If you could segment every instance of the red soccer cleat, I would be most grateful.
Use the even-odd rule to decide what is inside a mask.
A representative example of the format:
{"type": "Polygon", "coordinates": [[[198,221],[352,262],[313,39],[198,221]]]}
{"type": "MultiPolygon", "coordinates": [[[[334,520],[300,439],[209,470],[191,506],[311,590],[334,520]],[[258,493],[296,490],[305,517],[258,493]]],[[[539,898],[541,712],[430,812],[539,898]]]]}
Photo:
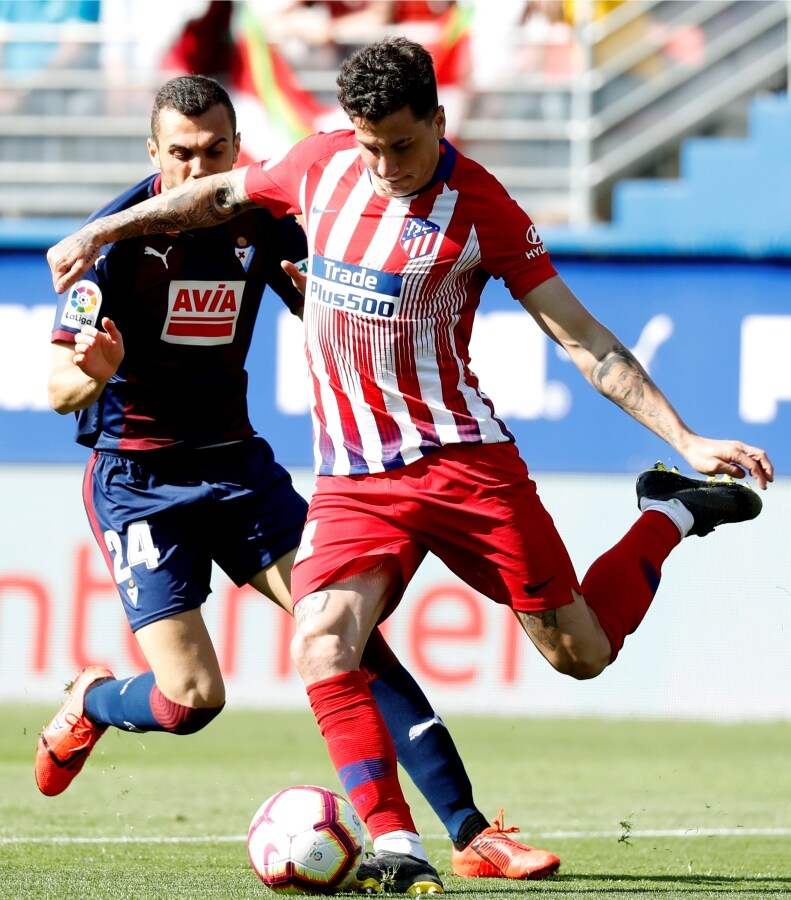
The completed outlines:
{"type": "Polygon", "coordinates": [[[41,732],[36,746],[35,775],[39,791],[48,796],[54,796],[63,792],[81,770],[88,756],[107,728],[95,725],[85,715],[83,709],[84,696],[88,688],[100,681],[114,678],[113,673],[104,666],[88,666],[82,670],[67,689],[68,696],[57,714],[41,732]]]}
{"type": "Polygon", "coordinates": [[[503,821],[504,810],[500,809],[499,815],[491,827],[484,830],[463,850],[453,849],[451,862],[453,874],[458,876],[521,879],[540,879],[555,873],[560,865],[560,859],[550,852],[524,845],[507,836],[520,830],[516,827],[505,828],[503,821]]]}

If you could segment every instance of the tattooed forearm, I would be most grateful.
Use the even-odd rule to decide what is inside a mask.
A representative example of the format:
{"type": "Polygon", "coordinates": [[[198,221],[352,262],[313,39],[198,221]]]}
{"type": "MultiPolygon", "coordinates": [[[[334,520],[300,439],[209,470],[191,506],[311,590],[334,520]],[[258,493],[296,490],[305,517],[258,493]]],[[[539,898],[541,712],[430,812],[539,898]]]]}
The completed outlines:
{"type": "Polygon", "coordinates": [[[239,195],[239,193],[231,182],[227,182],[218,187],[214,193],[215,206],[218,216],[225,218],[236,215],[253,205],[248,198],[239,195]]]}
{"type": "Polygon", "coordinates": [[[180,231],[213,226],[233,217],[255,205],[244,195],[243,187],[233,173],[225,173],[186,183],[140,204],[97,221],[94,227],[102,229],[103,234],[115,241],[141,235],[180,231]]]}
{"type": "Polygon", "coordinates": [[[673,444],[675,432],[671,411],[665,399],[644,369],[630,351],[621,345],[615,345],[595,366],[591,375],[591,381],[600,392],[618,405],[628,413],[651,428],[656,434],[673,444]]]}
{"type": "Polygon", "coordinates": [[[625,409],[635,411],[642,409],[645,401],[645,387],[649,380],[647,375],[635,358],[627,349],[621,346],[615,346],[597,364],[592,373],[592,381],[599,391],[625,409]]]}

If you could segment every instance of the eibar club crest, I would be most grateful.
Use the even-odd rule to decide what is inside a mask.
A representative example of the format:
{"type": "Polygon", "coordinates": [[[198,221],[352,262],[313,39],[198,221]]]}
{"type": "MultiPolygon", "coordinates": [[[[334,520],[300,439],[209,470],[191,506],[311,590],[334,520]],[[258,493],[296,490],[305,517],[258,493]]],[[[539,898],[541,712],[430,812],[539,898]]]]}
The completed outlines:
{"type": "Polygon", "coordinates": [[[248,272],[256,249],[251,245],[248,244],[247,240],[243,237],[239,237],[237,240],[237,245],[235,249],[235,253],[241,264],[245,272],[248,272]]]}
{"type": "Polygon", "coordinates": [[[426,255],[432,252],[438,237],[440,229],[438,225],[427,220],[415,217],[406,220],[400,240],[402,247],[410,258],[414,258],[426,255]]]}

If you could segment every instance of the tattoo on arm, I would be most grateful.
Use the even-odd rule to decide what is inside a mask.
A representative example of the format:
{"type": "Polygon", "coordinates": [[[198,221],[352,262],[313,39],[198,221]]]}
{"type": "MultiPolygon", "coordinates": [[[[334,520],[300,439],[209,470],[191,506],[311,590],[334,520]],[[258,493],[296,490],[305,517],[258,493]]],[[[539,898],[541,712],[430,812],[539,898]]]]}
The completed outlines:
{"type": "Polygon", "coordinates": [[[557,631],[558,625],[556,608],[532,613],[525,612],[516,614],[534,643],[551,651],[556,649],[559,644],[557,631]]]}
{"type": "Polygon", "coordinates": [[[664,400],[650,377],[631,352],[621,345],[616,345],[606,353],[593,370],[591,380],[599,392],[617,404],[629,414],[648,425],[662,438],[673,444],[674,430],[664,405],[656,400],[664,400]]]}
{"type": "Polygon", "coordinates": [[[642,409],[645,399],[645,386],[649,380],[647,375],[635,358],[627,349],[619,345],[611,349],[596,365],[592,374],[593,383],[600,392],[627,410],[636,412],[642,409]]]}
{"type": "Polygon", "coordinates": [[[239,196],[232,183],[226,180],[226,184],[219,186],[214,193],[214,202],[217,216],[221,219],[236,215],[253,205],[248,199],[239,196]]]}
{"type": "Polygon", "coordinates": [[[231,173],[221,176],[215,176],[204,183],[203,179],[166,192],[153,201],[147,201],[140,207],[132,207],[115,214],[112,219],[117,240],[147,234],[154,234],[208,227],[218,224],[256,205],[244,193],[242,185],[237,187],[231,173]]]}

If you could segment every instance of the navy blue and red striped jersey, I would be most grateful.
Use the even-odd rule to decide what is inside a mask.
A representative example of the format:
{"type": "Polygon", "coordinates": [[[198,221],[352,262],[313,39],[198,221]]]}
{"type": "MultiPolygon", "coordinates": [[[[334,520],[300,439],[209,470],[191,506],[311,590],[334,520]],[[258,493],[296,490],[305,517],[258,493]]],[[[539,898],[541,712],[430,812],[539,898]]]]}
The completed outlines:
{"type": "MultiPolygon", "coordinates": [[[[105,245],[95,266],[59,299],[51,341],[73,341],[83,324],[99,325],[105,315],[113,320],[123,336],[126,357],[96,403],[77,413],[77,442],[101,450],[128,452],[174,447],[199,447],[247,438],[255,433],[248,416],[246,359],[264,289],[269,286],[294,313],[302,307],[302,297],[279,266],[282,258],[298,262],[308,255],[304,232],[294,217],[277,218],[262,208],[243,213],[221,225],[189,232],[152,235],[105,245]]],[[[117,212],[159,193],[159,174],[144,180],[95,213],[91,219],[117,212]]]]}

